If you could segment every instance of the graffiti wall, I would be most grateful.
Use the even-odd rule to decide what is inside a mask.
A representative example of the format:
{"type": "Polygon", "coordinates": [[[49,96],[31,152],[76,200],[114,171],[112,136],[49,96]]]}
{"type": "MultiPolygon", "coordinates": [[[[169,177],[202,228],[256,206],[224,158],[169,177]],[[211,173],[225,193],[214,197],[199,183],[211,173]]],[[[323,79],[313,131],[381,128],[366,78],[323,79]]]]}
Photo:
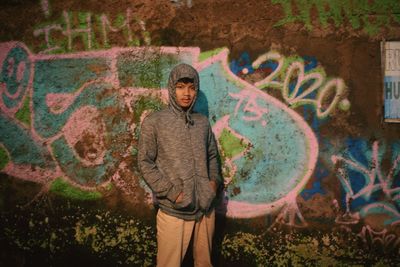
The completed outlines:
{"type": "MultiPolygon", "coordinates": [[[[229,1],[162,1],[155,3],[144,1],[90,2],[72,1],[65,3],[47,0],[25,2],[14,0],[2,4],[0,38],[0,223],[2,230],[0,263],[17,266],[37,263],[62,266],[70,263],[133,266],[153,266],[156,253],[155,216],[152,193],[143,180],[137,166],[137,146],[141,122],[148,114],[166,107],[168,99],[167,81],[170,70],[181,61],[190,64],[199,71],[201,88],[194,110],[208,117],[218,144],[225,187],[218,198],[214,261],[216,266],[357,265],[395,265],[400,259],[400,127],[397,123],[383,123],[383,101],[384,93],[380,44],[382,40],[398,40],[400,36],[400,4],[396,1],[274,1],[262,3],[251,1],[240,3],[229,1]]],[[[183,265],[192,266],[189,255],[183,265]]]]}

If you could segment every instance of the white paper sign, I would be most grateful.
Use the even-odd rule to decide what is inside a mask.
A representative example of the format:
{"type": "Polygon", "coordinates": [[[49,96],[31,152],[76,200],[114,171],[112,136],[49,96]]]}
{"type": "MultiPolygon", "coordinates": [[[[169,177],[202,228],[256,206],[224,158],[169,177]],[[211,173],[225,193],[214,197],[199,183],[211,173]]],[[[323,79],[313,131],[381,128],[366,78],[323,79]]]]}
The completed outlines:
{"type": "Polygon", "coordinates": [[[382,42],[381,48],[382,50],[382,62],[384,69],[384,120],[387,122],[400,122],[400,41],[393,42],[382,42]]]}

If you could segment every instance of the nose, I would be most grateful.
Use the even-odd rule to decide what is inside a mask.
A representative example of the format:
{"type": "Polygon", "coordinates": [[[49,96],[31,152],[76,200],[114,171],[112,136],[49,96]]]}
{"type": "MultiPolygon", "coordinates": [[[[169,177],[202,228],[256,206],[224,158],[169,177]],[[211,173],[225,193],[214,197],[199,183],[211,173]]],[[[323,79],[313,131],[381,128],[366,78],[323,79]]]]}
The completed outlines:
{"type": "Polygon", "coordinates": [[[187,95],[185,96],[190,95],[190,88],[186,87],[185,89],[184,87],[184,95],[187,95]]]}

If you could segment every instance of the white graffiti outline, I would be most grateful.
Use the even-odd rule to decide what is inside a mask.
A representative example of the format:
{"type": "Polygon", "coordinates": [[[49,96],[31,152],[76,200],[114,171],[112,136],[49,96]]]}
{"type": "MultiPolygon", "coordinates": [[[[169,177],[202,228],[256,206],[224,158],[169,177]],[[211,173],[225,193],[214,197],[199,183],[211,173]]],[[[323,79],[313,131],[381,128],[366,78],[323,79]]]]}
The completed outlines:
{"type": "Polygon", "coordinates": [[[85,16],[86,28],[73,28],[74,25],[71,24],[71,17],[77,13],[64,10],[61,17],[65,25],[65,29],[63,29],[62,24],[55,23],[40,27],[33,31],[33,35],[37,37],[44,34],[46,49],[38,52],[38,54],[47,54],[62,49],[62,47],[52,44],[55,42],[50,38],[53,31],[58,31],[67,38],[67,43],[66,50],[73,51],[73,41],[76,36],[81,36],[86,50],[89,50],[93,48],[93,40],[96,33],[93,26],[97,26],[103,38],[103,47],[108,47],[109,43],[108,30],[112,32],[119,32],[126,28],[127,30],[127,42],[129,46],[134,40],[131,28],[131,20],[138,24],[139,25],[144,42],[145,45],[150,45],[151,39],[149,34],[146,29],[146,22],[135,16],[133,20],[132,19],[132,10],[127,7],[124,23],[118,27],[112,26],[112,22],[105,13],[98,15],[100,25],[95,25],[96,21],[93,22],[93,17],[91,13],[87,12],[83,13],[78,13],[85,16]]]}
{"type": "Polygon", "coordinates": [[[345,98],[346,86],[343,80],[339,78],[336,78],[327,80],[324,73],[313,71],[305,73],[304,63],[300,61],[293,61],[286,69],[284,66],[286,58],[274,50],[259,56],[252,64],[253,69],[259,68],[262,63],[268,61],[273,61],[279,63],[275,70],[262,80],[254,83],[255,86],[260,89],[269,88],[281,89],[283,98],[292,108],[303,105],[310,105],[314,107],[317,113],[317,118],[324,118],[333,113],[336,107],[342,100],[347,109],[349,101],[345,98]],[[294,89],[290,93],[289,85],[297,72],[297,81],[294,89]],[[311,81],[312,81],[303,92],[299,94],[299,91],[302,86],[311,81]],[[328,97],[331,90],[336,90],[333,99],[325,99],[328,97]],[[315,91],[317,91],[317,95],[316,99],[306,98],[315,91]],[[329,104],[325,104],[325,108],[323,104],[324,100],[329,100],[329,104]],[[282,76],[284,76],[283,81],[278,80],[282,76]]]}

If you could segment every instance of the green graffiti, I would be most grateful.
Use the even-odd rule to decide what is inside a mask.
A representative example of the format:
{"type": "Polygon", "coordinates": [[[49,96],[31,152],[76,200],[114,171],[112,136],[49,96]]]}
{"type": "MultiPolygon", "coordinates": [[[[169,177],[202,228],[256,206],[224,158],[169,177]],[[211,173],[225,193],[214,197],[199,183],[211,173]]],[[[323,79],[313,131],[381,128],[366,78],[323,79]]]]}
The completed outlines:
{"type": "Polygon", "coordinates": [[[246,150],[247,144],[242,140],[233,135],[229,130],[223,129],[223,130],[219,139],[219,142],[221,146],[223,154],[224,157],[230,159],[246,150]]]}
{"type": "Polygon", "coordinates": [[[66,53],[67,49],[67,41],[65,38],[59,39],[60,32],[63,31],[62,26],[64,23],[63,16],[61,16],[55,20],[51,22],[41,22],[35,25],[34,28],[33,35],[38,38],[44,38],[46,43],[41,43],[37,45],[36,44],[32,45],[28,45],[31,51],[40,51],[48,53],[66,53]],[[46,31],[48,31],[47,38],[46,35],[46,31]]]}
{"type": "Polygon", "coordinates": [[[216,49],[203,52],[201,52],[199,56],[199,60],[200,62],[208,58],[218,54],[223,50],[225,49],[225,47],[221,47],[216,49]]]}
{"type": "Polygon", "coordinates": [[[61,178],[58,178],[52,182],[50,189],[50,191],[55,193],[66,197],[71,199],[84,200],[93,200],[98,199],[102,197],[101,193],[97,191],[86,191],[78,188],[71,185],[61,178]]]}
{"type": "Polygon", "coordinates": [[[303,23],[308,30],[313,30],[312,12],[317,11],[317,19],[323,28],[327,28],[331,20],[336,28],[342,26],[348,21],[353,29],[359,29],[371,36],[376,35],[383,27],[389,27],[394,23],[400,23],[400,4],[398,0],[370,1],[366,0],[340,1],[318,0],[298,0],[294,1],[280,0],[272,0],[272,4],[281,4],[285,16],[274,25],[279,26],[298,22],[303,23]]]}
{"type": "Polygon", "coordinates": [[[30,97],[26,97],[23,104],[22,108],[18,110],[18,111],[15,115],[16,119],[17,119],[27,126],[30,127],[31,123],[30,103],[30,97]]]}
{"type": "MultiPolygon", "coordinates": [[[[89,21],[91,20],[92,16],[92,14],[88,12],[77,12],[78,21],[78,25],[77,28],[83,32],[85,33],[83,34],[78,34],[82,36],[83,44],[84,42],[84,47],[91,49],[93,44],[94,36],[95,33],[90,28],[91,26],[89,21]],[[85,31],[89,31],[90,29],[90,34],[86,34],[85,31]]],[[[73,14],[73,12],[69,12],[68,16],[73,14]]],[[[71,38],[75,37],[72,33],[71,38]]],[[[73,21],[74,20],[72,16],[71,21],[73,21]]],[[[97,47],[92,47],[95,48],[97,47]]]]}
{"type": "Polygon", "coordinates": [[[102,14],[101,15],[97,14],[98,15],[95,15],[97,25],[101,25],[102,29],[102,35],[101,33],[103,44],[102,42],[103,48],[111,48],[112,46],[109,41],[109,32],[113,32],[120,31],[122,34],[125,40],[127,40],[129,46],[138,46],[140,45],[140,41],[138,38],[132,39],[131,33],[129,27],[127,27],[126,19],[124,15],[120,14],[117,15],[114,21],[109,21],[109,20],[106,15],[102,14]]]}
{"type": "Polygon", "coordinates": [[[0,145],[0,170],[1,170],[8,164],[9,160],[10,160],[6,150],[2,147],[0,145]]]}

